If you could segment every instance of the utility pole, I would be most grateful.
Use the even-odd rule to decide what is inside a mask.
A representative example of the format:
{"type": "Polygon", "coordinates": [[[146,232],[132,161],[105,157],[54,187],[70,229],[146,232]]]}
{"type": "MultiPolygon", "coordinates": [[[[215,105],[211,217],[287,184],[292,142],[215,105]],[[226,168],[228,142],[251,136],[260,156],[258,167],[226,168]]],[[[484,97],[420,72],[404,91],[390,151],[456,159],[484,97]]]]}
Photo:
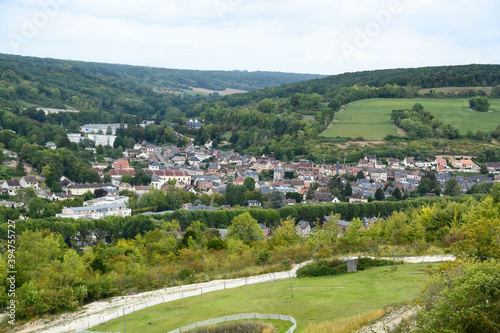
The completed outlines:
{"type": "Polygon", "coordinates": [[[291,291],[292,300],[294,298],[293,293],[292,283],[291,280],[291,275],[289,271],[289,278],[291,291]]]}
{"type": "Polygon", "coordinates": [[[124,329],[124,333],[126,333],[126,329],[125,318],[124,309],[122,310],[123,312],[123,319],[124,329]]]}

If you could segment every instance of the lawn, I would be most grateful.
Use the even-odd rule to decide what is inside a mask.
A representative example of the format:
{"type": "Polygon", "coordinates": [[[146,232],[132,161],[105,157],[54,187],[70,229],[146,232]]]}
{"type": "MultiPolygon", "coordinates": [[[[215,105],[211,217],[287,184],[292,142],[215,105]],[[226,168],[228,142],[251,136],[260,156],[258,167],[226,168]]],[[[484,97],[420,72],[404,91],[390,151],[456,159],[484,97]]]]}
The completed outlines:
{"type": "Polygon", "coordinates": [[[350,138],[362,137],[369,140],[382,139],[388,134],[397,135],[397,129],[393,124],[390,117],[392,110],[397,109],[410,109],[416,103],[420,103],[424,106],[424,110],[429,111],[439,120],[443,122],[452,124],[458,128],[461,134],[465,135],[470,130],[474,132],[480,130],[486,132],[493,132],[500,123],[500,100],[496,99],[490,99],[490,110],[494,112],[475,112],[469,110],[468,99],[428,99],[420,98],[418,99],[371,99],[358,101],[346,105],[345,110],[335,114],[336,121],[332,123],[326,131],[321,134],[321,136],[330,137],[352,137],[350,138]]]}
{"type": "MultiPolygon", "coordinates": [[[[165,332],[200,321],[232,314],[257,312],[262,313],[290,315],[297,319],[298,325],[297,332],[302,332],[310,323],[333,322],[382,308],[411,301],[417,297],[428,277],[427,274],[411,274],[420,273],[424,269],[437,267],[437,264],[404,264],[395,271],[387,267],[380,267],[335,277],[292,279],[294,299],[291,298],[289,280],[279,280],[273,283],[266,283],[218,291],[159,305],[142,310],[126,316],[126,328],[132,332],[165,332]],[[152,324],[148,325],[149,320],[152,324]]],[[[123,330],[123,319],[119,318],[92,328],[92,330],[117,332],[123,330]]]]}
{"type": "Polygon", "coordinates": [[[9,177],[22,177],[22,175],[17,172],[16,168],[12,167],[4,166],[5,165],[0,165],[0,179],[3,179],[9,177]],[[5,175],[6,177],[3,176],[5,175]]]}

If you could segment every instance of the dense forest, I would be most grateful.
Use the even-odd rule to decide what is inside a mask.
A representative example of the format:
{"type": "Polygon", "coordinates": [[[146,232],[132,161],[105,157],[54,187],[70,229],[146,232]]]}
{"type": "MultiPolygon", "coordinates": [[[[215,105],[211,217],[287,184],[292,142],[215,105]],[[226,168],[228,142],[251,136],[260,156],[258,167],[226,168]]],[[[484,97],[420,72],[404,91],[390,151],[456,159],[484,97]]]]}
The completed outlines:
{"type": "Polygon", "coordinates": [[[323,76],[317,75],[271,72],[201,71],[170,69],[96,63],[17,56],[0,54],[0,98],[10,102],[27,102],[41,107],[74,108],[81,110],[93,110],[123,112],[143,116],[165,115],[168,109],[174,107],[182,109],[187,103],[202,97],[192,97],[184,93],[194,87],[223,91],[227,88],[246,90],[254,90],[323,76]]]}
{"type": "Polygon", "coordinates": [[[395,69],[389,69],[349,73],[345,73],[324,78],[300,82],[262,90],[245,95],[237,96],[230,96],[225,99],[229,100],[238,100],[232,104],[241,104],[240,100],[259,99],[277,97],[284,98],[289,97],[296,93],[306,94],[315,93],[322,95],[327,95],[343,87],[361,86],[382,87],[389,85],[396,85],[402,87],[415,87],[426,88],[449,87],[472,87],[495,86],[500,85],[500,65],[462,65],[460,66],[446,66],[417,68],[395,69]]]}

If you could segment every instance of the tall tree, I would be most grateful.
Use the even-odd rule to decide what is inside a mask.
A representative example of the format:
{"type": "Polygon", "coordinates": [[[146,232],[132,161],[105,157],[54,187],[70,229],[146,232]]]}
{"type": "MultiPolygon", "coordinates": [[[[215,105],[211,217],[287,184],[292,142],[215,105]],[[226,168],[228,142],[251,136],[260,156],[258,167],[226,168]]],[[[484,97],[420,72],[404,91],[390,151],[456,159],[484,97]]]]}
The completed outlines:
{"type": "Polygon", "coordinates": [[[385,198],[385,194],[382,188],[377,188],[376,192],[375,193],[375,200],[379,201],[383,201],[385,198]]]}
{"type": "Polygon", "coordinates": [[[244,181],[243,186],[245,186],[248,191],[254,191],[255,189],[255,179],[251,177],[246,177],[244,181]]]}
{"type": "Polygon", "coordinates": [[[237,216],[233,219],[231,224],[228,228],[228,232],[227,237],[231,238],[235,238],[241,240],[245,242],[252,242],[258,240],[264,239],[264,232],[259,226],[256,220],[247,212],[237,216]]]}

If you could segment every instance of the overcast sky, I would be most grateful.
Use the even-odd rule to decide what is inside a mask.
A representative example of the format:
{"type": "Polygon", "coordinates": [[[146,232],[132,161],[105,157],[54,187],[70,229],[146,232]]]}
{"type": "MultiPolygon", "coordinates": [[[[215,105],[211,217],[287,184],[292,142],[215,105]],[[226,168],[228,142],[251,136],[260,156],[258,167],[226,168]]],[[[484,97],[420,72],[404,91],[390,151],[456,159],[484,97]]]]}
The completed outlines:
{"type": "Polygon", "coordinates": [[[223,0],[0,0],[0,52],[41,57],[189,69],[230,70],[238,69],[330,74],[375,69],[480,63],[500,63],[500,1],[492,0],[223,0]]]}

